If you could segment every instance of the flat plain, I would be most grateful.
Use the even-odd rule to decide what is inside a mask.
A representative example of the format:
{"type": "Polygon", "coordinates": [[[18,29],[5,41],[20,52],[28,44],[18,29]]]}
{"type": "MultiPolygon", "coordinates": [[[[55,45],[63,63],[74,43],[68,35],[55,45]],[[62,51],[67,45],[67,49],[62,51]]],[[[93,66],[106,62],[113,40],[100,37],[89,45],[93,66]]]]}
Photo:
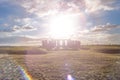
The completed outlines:
{"type": "MultiPolygon", "coordinates": [[[[31,76],[31,80],[120,80],[120,46],[115,46],[117,45],[111,46],[102,46],[98,45],[100,46],[81,46],[80,50],[54,50],[48,51],[37,46],[31,47],[22,47],[24,46],[18,47],[7,47],[9,46],[4,47],[0,47],[0,62],[0,66],[1,64],[3,65],[5,63],[1,63],[1,61],[4,62],[4,60],[2,59],[8,60],[12,62],[12,61],[17,65],[15,66],[20,66],[31,76]],[[10,57],[10,60],[9,59],[10,57]]],[[[0,79],[2,79],[5,77],[0,75],[0,79]]],[[[9,67],[11,71],[13,67],[9,66],[9,67]]],[[[17,78],[13,78],[13,80],[14,80],[17,78]]],[[[25,80],[27,79],[23,79],[21,80],[25,80]]],[[[18,77],[17,79],[20,80],[18,77]]],[[[8,66],[7,64],[6,66],[8,66]]],[[[16,77],[15,75],[14,77],[16,77]]]]}

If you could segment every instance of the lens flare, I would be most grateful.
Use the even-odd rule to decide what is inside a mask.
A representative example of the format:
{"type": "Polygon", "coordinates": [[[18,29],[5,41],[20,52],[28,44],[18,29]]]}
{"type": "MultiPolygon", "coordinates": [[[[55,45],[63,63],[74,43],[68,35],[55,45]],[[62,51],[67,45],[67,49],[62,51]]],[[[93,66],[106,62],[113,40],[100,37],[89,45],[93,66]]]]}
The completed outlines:
{"type": "Polygon", "coordinates": [[[67,80],[74,80],[74,79],[70,74],[68,75],[67,76],[67,80]]]}
{"type": "Polygon", "coordinates": [[[27,71],[20,66],[19,67],[20,69],[23,77],[24,77],[25,80],[32,80],[31,76],[27,73],[27,71]]]}

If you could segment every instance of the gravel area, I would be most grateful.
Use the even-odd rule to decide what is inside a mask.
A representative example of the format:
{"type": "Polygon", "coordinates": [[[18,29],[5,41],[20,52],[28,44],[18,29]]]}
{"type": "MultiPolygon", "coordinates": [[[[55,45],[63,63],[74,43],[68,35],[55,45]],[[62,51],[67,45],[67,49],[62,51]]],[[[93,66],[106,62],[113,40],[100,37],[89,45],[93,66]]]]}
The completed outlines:
{"type": "Polygon", "coordinates": [[[0,54],[0,80],[27,80],[27,79],[24,74],[21,67],[20,66],[16,64],[14,60],[11,60],[13,59],[8,56],[10,55],[4,54],[0,54]]]}

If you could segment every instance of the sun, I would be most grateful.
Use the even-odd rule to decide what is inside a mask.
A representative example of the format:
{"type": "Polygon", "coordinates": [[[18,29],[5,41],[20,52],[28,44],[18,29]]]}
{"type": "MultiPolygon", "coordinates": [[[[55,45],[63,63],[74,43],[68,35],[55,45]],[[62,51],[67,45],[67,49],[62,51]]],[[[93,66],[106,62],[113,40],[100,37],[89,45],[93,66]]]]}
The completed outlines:
{"type": "Polygon", "coordinates": [[[66,38],[70,38],[75,32],[75,20],[73,16],[69,15],[59,15],[52,17],[50,21],[50,36],[53,38],[62,39],[66,38]]]}

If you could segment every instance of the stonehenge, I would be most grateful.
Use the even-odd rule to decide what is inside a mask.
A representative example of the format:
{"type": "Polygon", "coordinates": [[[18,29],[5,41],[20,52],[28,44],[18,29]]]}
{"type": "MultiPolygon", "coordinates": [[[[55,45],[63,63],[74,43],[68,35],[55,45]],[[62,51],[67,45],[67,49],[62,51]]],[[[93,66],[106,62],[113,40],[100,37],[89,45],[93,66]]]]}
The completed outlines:
{"type": "Polygon", "coordinates": [[[51,39],[53,40],[42,40],[42,44],[41,47],[49,50],[63,49],[80,49],[81,42],[77,40],[63,39],[58,39],[60,40],[56,39],[51,39]]]}

